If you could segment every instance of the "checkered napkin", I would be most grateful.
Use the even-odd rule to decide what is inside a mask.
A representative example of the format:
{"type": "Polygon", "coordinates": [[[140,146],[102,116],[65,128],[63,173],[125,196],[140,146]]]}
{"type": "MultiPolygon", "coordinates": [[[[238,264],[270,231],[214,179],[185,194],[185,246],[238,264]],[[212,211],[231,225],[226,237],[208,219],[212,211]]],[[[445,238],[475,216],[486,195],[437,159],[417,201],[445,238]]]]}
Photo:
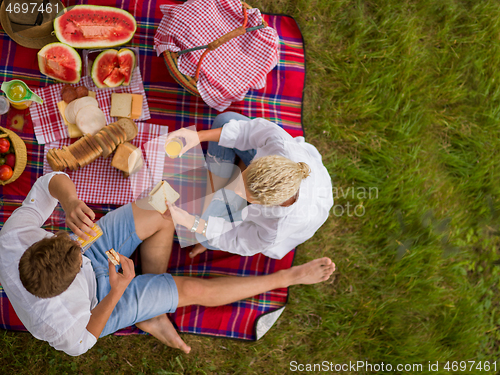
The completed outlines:
{"type": "MultiPolygon", "coordinates": [[[[253,31],[232,39],[206,55],[202,63],[200,76],[197,84],[198,90],[205,103],[219,111],[223,111],[234,101],[242,101],[249,89],[259,89],[264,87],[266,82],[266,75],[277,65],[279,40],[276,30],[270,27],[253,31]]],[[[209,44],[225,34],[241,26],[244,19],[241,2],[237,0],[192,0],[180,5],[160,5],[160,9],[164,15],[154,38],[155,49],[159,55],[167,50],[173,52],[209,44]]],[[[204,50],[200,50],[179,56],[178,67],[180,72],[189,76],[194,77],[197,65],[204,50]]],[[[260,10],[254,8],[249,10],[247,28],[260,25],[262,21],[260,10]]]]}
{"type": "MultiPolygon", "coordinates": [[[[137,173],[128,178],[124,178],[121,171],[111,166],[112,155],[105,159],[100,157],[89,165],[76,171],[64,170],[71,178],[76,187],[78,197],[86,203],[122,205],[133,201],[143,196],[150,191],[153,183],[160,180],[163,175],[163,165],[162,161],[165,154],[163,145],[155,139],[167,133],[168,127],[138,122],[139,134],[130,142],[143,150],[149,150],[147,155],[158,155],[158,157],[145,158],[145,166],[137,173]]],[[[52,172],[46,158],[47,152],[52,148],[61,148],[70,144],[70,139],[67,138],[45,144],[44,151],[44,174],[52,172]]],[[[143,152],[143,159],[146,154],[143,152]]]]}
{"type": "MultiPolygon", "coordinates": [[[[62,100],[61,91],[64,84],[53,84],[46,87],[32,90],[45,101],[42,105],[34,103],[29,107],[36,137],[38,144],[44,144],[60,140],[60,139],[69,138],[69,134],[56,104],[62,100]]],[[[83,77],[79,84],[73,85],[74,87],[84,85],[90,90],[96,92],[96,98],[101,109],[105,114],[107,123],[112,123],[117,119],[109,116],[111,103],[111,93],[130,93],[141,94],[143,98],[142,116],[137,121],[144,121],[151,118],[141,75],[138,66],[133,73],[131,82],[129,86],[122,86],[115,88],[101,89],[97,89],[90,76],[83,77]]]]}

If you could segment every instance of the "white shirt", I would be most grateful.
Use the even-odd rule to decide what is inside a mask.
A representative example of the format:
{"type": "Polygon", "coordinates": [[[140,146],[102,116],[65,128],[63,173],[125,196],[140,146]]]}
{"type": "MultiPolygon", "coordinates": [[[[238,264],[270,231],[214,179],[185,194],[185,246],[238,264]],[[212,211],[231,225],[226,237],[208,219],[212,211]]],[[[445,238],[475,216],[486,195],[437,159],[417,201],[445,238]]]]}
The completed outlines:
{"type": "Polygon", "coordinates": [[[262,253],[270,258],[281,259],[293,248],[311,238],[327,219],[334,202],[330,175],[322,163],[322,157],[314,146],[305,142],[303,137],[294,138],[276,124],[261,118],[248,121],[240,120],[232,120],[223,127],[219,141],[219,145],[229,148],[235,148],[243,151],[253,149],[257,151],[255,158],[271,155],[279,155],[296,162],[306,162],[311,170],[311,174],[301,182],[298,198],[293,204],[287,207],[252,204],[244,208],[242,212],[243,221],[232,224],[219,217],[209,217],[206,236],[210,245],[225,251],[246,256],[262,253]]]}
{"type": "Polygon", "coordinates": [[[90,259],[84,256],[81,270],[67,290],[55,297],[43,299],[33,295],[25,289],[21,282],[18,269],[20,258],[28,247],[44,238],[54,235],[40,228],[52,213],[58,202],[50,193],[48,188],[51,177],[60,173],[55,172],[41,177],[37,180],[21,207],[15,210],[5,223],[0,233],[0,281],[18,317],[31,334],[38,339],[46,341],[57,350],[61,350],[72,356],[76,356],[84,353],[96,343],[97,339],[86,328],[90,318],[92,309],[97,305],[96,288],[96,280],[90,259]]]}

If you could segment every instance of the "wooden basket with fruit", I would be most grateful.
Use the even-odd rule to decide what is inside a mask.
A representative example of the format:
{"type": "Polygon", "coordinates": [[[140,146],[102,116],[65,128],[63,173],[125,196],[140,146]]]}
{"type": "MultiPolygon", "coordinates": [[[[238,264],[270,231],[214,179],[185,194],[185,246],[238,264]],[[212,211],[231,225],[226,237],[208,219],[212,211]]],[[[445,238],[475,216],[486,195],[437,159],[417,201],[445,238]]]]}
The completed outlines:
{"type": "Polygon", "coordinates": [[[0,185],[5,185],[14,182],[22,173],[26,167],[27,159],[27,152],[25,143],[17,134],[10,130],[0,127],[0,185]]]}

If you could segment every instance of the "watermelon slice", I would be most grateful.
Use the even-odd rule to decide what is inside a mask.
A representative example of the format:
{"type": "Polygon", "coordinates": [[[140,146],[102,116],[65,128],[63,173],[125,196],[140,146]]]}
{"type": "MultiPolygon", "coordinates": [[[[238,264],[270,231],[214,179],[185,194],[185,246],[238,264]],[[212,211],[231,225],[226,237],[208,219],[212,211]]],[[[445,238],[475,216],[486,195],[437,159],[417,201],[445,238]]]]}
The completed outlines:
{"type": "Polygon", "coordinates": [[[120,68],[114,68],[110,75],[109,74],[103,82],[109,87],[116,87],[121,86],[125,79],[125,76],[120,72],[120,68]]]}
{"type": "Polygon", "coordinates": [[[135,67],[136,61],[136,57],[134,52],[128,49],[122,49],[118,51],[119,67],[120,73],[122,73],[124,77],[124,82],[121,84],[127,86],[131,83],[132,73],[135,67]]]}
{"type": "Polygon", "coordinates": [[[131,80],[133,70],[136,58],[134,52],[128,49],[122,49],[118,51],[114,49],[108,49],[108,50],[101,52],[96,58],[92,66],[91,76],[96,86],[100,88],[115,87],[122,85],[129,85],[131,80]]]}
{"type": "Polygon", "coordinates": [[[65,9],[58,14],[54,21],[54,28],[55,34],[58,40],[75,48],[103,48],[112,47],[124,44],[130,41],[134,35],[137,27],[134,17],[127,11],[117,8],[104,6],[88,5],[76,5],[65,9]]]}
{"type": "Polygon", "coordinates": [[[81,76],[82,61],[78,53],[74,48],[62,43],[50,43],[45,46],[39,51],[37,55],[40,72],[59,81],[67,83],[79,83],[81,76]]]}
{"type": "Polygon", "coordinates": [[[113,49],[109,49],[100,53],[96,58],[92,66],[91,76],[96,86],[100,88],[104,88],[108,87],[104,81],[109,76],[110,76],[114,69],[119,67],[118,51],[113,49]]]}

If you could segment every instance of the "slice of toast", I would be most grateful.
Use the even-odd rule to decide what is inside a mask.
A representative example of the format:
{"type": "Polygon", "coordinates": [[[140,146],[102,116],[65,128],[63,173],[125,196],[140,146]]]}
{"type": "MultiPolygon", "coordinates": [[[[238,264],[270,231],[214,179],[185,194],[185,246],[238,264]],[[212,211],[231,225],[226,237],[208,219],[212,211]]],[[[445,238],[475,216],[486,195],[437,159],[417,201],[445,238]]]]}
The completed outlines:
{"type": "Polygon", "coordinates": [[[61,151],[64,153],[65,160],[67,163],[70,170],[76,170],[80,167],[79,166],[77,159],[74,156],[68,149],[65,145],[61,151]]]}
{"type": "Polygon", "coordinates": [[[112,124],[107,125],[116,132],[119,137],[121,141],[121,143],[123,143],[127,141],[127,135],[124,129],[116,123],[112,123],[112,124]]]}
{"type": "Polygon", "coordinates": [[[103,128],[102,131],[104,131],[104,134],[107,134],[110,138],[114,144],[115,147],[114,148],[118,147],[121,143],[120,141],[113,131],[107,126],[103,128]]]}
{"type": "Polygon", "coordinates": [[[103,157],[106,158],[115,150],[116,146],[112,139],[109,136],[103,129],[93,137],[97,140],[103,149],[103,157]]]}
{"type": "Polygon", "coordinates": [[[54,149],[50,149],[47,154],[46,157],[49,164],[53,171],[62,171],[64,168],[61,163],[58,159],[54,152],[54,149]]]}
{"type": "Polygon", "coordinates": [[[65,153],[63,149],[54,149],[54,154],[57,160],[59,160],[60,164],[62,165],[63,169],[68,168],[70,168],[70,166],[68,162],[66,156],[65,158],[65,153]]]}
{"type": "Polygon", "coordinates": [[[111,133],[115,135],[115,136],[118,140],[120,144],[124,143],[126,139],[126,135],[122,128],[120,131],[115,123],[114,125],[114,123],[107,126],[108,130],[112,132],[111,133]]]}
{"type": "Polygon", "coordinates": [[[153,189],[149,194],[148,203],[155,209],[162,214],[164,214],[168,208],[165,202],[173,203],[179,199],[180,195],[165,181],[160,181],[153,189]]]}
{"type": "Polygon", "coordinates": [[[111,93],[111,100],[110,117],[123,117],[130,118],[132,110],[132,95],[128,93],[111,93]]]}
{"type": "Polygon", "coordinates": [[[121,118],[115,123],[119,125],[119,126],[123,128],[123,129],[127,135],[127,137],[126,141],[129,141],[133,139],[137,136],[138,132],[138,128],[134,121],[130,119],[125,118],[121,118]]]}

